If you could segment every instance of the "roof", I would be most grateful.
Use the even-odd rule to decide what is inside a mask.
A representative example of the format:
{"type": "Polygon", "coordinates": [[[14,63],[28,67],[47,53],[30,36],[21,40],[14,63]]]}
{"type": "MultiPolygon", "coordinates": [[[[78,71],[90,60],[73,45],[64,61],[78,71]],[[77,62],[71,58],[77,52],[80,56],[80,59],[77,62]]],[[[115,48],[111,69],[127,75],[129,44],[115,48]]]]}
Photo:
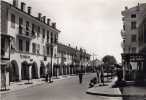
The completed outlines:
{"type": "MultiPolygon", "coordinates": [[[[146,3],[139,3],[141,4],[137,3],[139,4],[133,7],[129,8],[128,8],[123,11],[122,10],[122,14],[124,17],[126,13],[132,13],[138,11],[140,11],[138,9],[140,9],[141,12],[142,11],[146,12],[145,11],[146,7],[146,3]]],[[[126,8],[126,7],[125,6],[125,8],[126,8]]]]}
{"type": "MultiPolygon", "coordinates": [[[[61,52],[62,52],[70,54],[75,55],[78,53],[80,53],[80,50],[77,49],[70,46],[65,45],[65,44],[58,43],[58,51],[61,52]]],[[[84,53],[86,57],[90,57],[91,55],[85,52],[84,53]]]]}
{"type": "Polygon", "coordinates": [[[53,27],[49,26],[45,23],[41,21],[36,17],[32,15],[27,13],[28,12],[23,11],[17,7],[16,7],[9,3],[5,1],[2,1],[1,4],[4,3],[10,6],[11,7],[12,7],[21,12],[29,16],[35,20],[40,22],[41,23],[45,25],[51,29],[55,31],[59,32],[61,31],[55,28],[51,28],[53,27]]]}

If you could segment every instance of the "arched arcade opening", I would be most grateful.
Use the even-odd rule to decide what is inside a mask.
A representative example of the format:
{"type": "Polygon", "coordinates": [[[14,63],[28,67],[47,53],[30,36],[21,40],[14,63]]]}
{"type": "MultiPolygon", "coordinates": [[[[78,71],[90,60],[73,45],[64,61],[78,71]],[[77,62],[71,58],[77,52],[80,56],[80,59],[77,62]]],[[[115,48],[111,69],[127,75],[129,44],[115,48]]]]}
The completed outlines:
{"type": "Polygon", "coordinates": [[[32,77],[32,79],[38,79],[38,67],[36,62],[33,62],[32,65],[31,73],[32,77]]]}
{"type": "Polygon", "coordinates": [[[14,82],[19,81],[19,70],[17,62],[14,60],[12,60],[10,64],[9,76],[10,82],[14,82]]]}

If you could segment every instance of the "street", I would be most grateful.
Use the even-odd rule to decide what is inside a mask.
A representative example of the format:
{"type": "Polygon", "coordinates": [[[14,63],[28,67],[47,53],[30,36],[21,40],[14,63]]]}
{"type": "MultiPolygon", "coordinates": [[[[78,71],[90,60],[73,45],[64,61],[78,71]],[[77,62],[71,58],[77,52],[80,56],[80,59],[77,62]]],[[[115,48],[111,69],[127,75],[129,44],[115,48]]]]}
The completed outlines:
{"type": "Polygon", "coordinates": [[[88,88],[89,80],[97,75],[95,74],[87,74],[83,76],[83,83],[81,84],[79,84],[78,78],[79,77],[75,76],[68,78],[66,78],[61,80],[57,80],[50,84],[48,83],[44,83],[44,84],[29,88],[20,90],[6,94],[2,94],[1,99],[2,100],[113,100],[112,98],[99,96],[90,95],[85,93],[88,88]]]}

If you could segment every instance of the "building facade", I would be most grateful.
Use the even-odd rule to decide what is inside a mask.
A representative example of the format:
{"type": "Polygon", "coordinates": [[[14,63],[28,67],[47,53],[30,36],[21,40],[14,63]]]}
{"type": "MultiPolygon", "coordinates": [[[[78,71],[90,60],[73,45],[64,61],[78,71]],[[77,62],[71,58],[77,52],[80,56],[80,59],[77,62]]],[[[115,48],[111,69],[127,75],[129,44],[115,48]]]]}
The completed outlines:
{"type": "Polygon", "coordinates": [[[1,35],[0,33],[1,39],[1,58],[0,77],[1,83],[0,81],[0,86],[5,88],[7,84],[9,86],[11,82],[15,82],[17,81],[44,78],[48,72],[50,70],[53,76],[63,75],[76,74],[77,72],[78,67],[82,65],[85,70],[87,65],[87,64],[90,59],[90,54],[86,53],[85,50],[81,49],[74,48],[70,46],[65,45],[58,42],[58,36],[60,32],[56,27],[56,23],[52,22],[52,24],[50,18],[48,18],[40,13],[39,12],[37,17],[36,17],[32,15],[32,9],[29,5],[27,8],[25,2],[18,2],[18,0],[14,0],[12,1],[14,2],[10,3],[3,1],[1,3],[1,35]]]}
{"type": "Polygon", "coordinates": [[[4,1],[1,2],[1,61],[2,59],[1,64],[5,61],[5,57],[9,55],[9,59],[7,63],[9,70],[9,78],[9,82],[13,82],[23,80],[25,80],[29,78],[31,79],[35,79],[46,76],[45,75],[48,68],[51,67],[50,70],[53,70],[52,66],[58,61],[55,57],[57,54],[57,48],[58,36],[60,32],[56,27],[56,23],[53,22],[51,23],[49,18],[47,18],[40,13],[39,12],[37,17],[34,17],[31,13],[31,7],[27,7],[27,10],[26,8],[26,4],[22,1],[20,5],[18,1],[19,0],[13,0],[12,4],[4,1]],[[6,38],[4,37],[8,37],[8,39],[6,38]],[[11,39],[9,38],[12,37],[11,39]]]}
{"type": "Polygon", "coordinates": [[[126,78],[129,80],[134,79],[136,79],[136,72],[137,74],[138,70],[142,70],[144,61],[144,54],[140,52],[141,50],[144,46],[144,41],[142,40],[144,37],[144,27],[145,27],[143,23],[146,16],[146,3],[140,4],[138,2],[138,5],[134,7],[131,8],[125,7],[125,9],[122,13],[123,19],[122,17],[123,23],[123,29],[121,31],[121,35],[123,39],[122,46],[123,49],[122,60],[124,68],[124,70],[127,70],[122,74],[126,74],[123,76],[126,76],[130,78],[126,78]],[[141,33],[140,31],[141,29],[141,33]],[[128,76],[132,76],[130,77],[128,76]],[[135,72],[132,72],[133,71],[135,72]]]}
{"type": "Polygon", "coordinates": [[[90,61],[90,56],[92,56],[88,53],[86,53],[86,51],[80,48],[81,49],[71,47],[70,45],[66,45],[59,43],[58,44],[58,63],[60,67],[59,72],[60,75],[75,74],[77,74],[77,70],[78,70],[80,66],[83,66],[83,70],[86,71],[86,67],[88,66],[88,62],[90,61]]]}

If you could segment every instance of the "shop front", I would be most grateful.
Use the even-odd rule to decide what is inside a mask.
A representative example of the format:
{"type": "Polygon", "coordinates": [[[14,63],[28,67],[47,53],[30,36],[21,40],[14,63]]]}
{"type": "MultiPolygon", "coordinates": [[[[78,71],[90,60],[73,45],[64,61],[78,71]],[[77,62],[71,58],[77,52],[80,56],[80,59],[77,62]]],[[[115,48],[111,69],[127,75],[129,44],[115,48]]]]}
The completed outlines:
{"type": "Polygon", "coordinates": [[[144,80],[144,68],[145,70],[144,64],[145,60],[144,62],[144,54],[142,53],[137,53],[133,54],[122,54],[122,58],[123,72],[123,79],[127,81],[132,81],[130,80],[135,81],[140,81],[144,80]]]}
{"type": "Polygon", "coordinates": [[[1,34],[1,53],[0,68],[0,90],[4,91],[9,89],[9,70],[10,56],[10,43],[11,39],[14,39],[9,35],[5,34],[1,34]]]}

